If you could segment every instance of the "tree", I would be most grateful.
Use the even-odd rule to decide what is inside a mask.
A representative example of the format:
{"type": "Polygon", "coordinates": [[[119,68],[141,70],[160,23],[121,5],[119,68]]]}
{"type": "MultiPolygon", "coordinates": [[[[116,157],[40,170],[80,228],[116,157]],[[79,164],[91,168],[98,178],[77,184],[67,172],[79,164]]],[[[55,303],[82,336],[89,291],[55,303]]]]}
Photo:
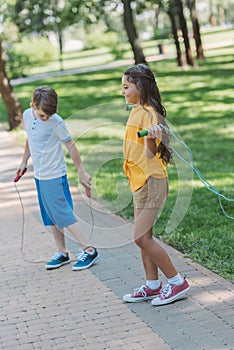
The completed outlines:
{"type": "Polygon", "coordinates": [[[186,20],[184,15],[183,8],[182,0],[172,0],[171,2],[171,6],[176,6],[177,10],[177,13],[179,18],[181,31],[182,31],[185,49],[186,59],[188,65],[194,66],[195,64],[193,57],[191,48],[188,34],[188,30],[186,20]]]}
{"type": "Polygon", "coordinates": [[[171,7],[170,7],[167,12],[169,16],[171,23],[172,28],[172,32],[176,49],[177,57],[177,62],[179,67],[182,67],[184,64],[182,56],[182,52],[181,50],[180,43],[178,35],[178,30],[176,21],[176,17],[174,11],[175,10],[171,7]]]}
{"type": "Polygon", "coordinates": [[[135,64],[142,63],[146,63],[146,60],[141,47],[134,23],[131,5],[131,0],[122,0],[122,2],[124,6],[124,15],[123,13],[124,19],[124,23],[131,46],[133,51],[135,62],[135,64]]]}
{"type": "Polygon", "coordinates": [[[138,0],[140,4],[139,8],[146,8],[150,3],[153,9],[157,3],[159,9],[166,13],[169,17],[171,24],[171,28],[175,44],[177,56],[177,61],[179,66],[184,66],[185,62],[181,48],[181,42],[183,42],[185,49],[185,58],[188,65],[195,66],[195,63],[193,57],[189,39],[187,24],[186,19],[184,15],[183,5],[182,0],[151,0],[143,1],[138,0]],[[183,34],[179,37],[180,32],[183,34]]]}
{"type": "Polygon", "coordinates": [[[5,67],[6,59],[5,53],[3,49],[2,40],[1,35],[0,38],[0,92],[8,114],[9,129],[11,130],[17,126],[18,126],[21,120],[22,116],[22,108],[14,92],[9,80],[7,76],[5,67]]]}
{"type": "Polygon", "coordinates": [[[30,34],[35,33],[45,35],[50,31],[56,32],[58,38],[59,48],[59,56],[61,71],[63,68],[63,37],[62,32],[63,28],[67,26],[67,22],[62,20],[62,16],[65,4],[65,1],[53,0],[43,1],[45,0],[38,0],[34,1],[26,0],[16,0],[16,2],[12,16],[15,23],[18,27],[21,34],[30,34]]]}
{"type": "Polygon", "coordinates": [[[158,0],[160,5],[169,16],[171,22],[172,30],[173,35],[175,43],[177,55],[177,61],[179,66],[183,66],[185,63],[183,57],[182,51],[180,47],[180,41],[184,42],[186,61],[188,65],[195,66],[195,63],[193,57],[189,39],[188,32],[187,23],[184,15],[183,6],[182,0],[158,0]],[[180,30],[182,34],[182,40],[179,39],[179,34],[180,30]]]}
{"type": "Polygon", "coordinates": [[[198,19],[198,16],[196,8],[195,0],[186,0],[186,4],[189,9],[193,28],[193,32],[195,43],[196,49],[197,59],[202,60],[205,58],[204,55],[201,37],[200,32],[200,27],[198,19]]]}
{"type": "Polygon", "coordinates": [[[22,108],[20,103],[11,85],[8,77],[6,71],[6,55],[3,46],[2,35],[4,26],[4,22],[5,18],[10,18],[8,10],[11,1],[7,1],[0,5],[0,93],[2,98],[8,115],[8,119],[9,129],[11,130],[17,126],[18,126],[21,120],[22,116],[22,108]]]}

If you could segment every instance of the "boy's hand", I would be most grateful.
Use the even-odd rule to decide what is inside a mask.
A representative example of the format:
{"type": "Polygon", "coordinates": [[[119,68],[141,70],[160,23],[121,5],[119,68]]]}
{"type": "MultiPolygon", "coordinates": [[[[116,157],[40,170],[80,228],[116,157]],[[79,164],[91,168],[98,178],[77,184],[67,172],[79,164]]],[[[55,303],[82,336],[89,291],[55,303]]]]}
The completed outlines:
{"type": "Polygon", "coordinates": [[[21,166],[17,171],[15,179],[14,177],[14,182],[18,182],[20,178],[24,175],[27,170],[27,167],[21,168],[21,166]]]}
{"type": "Polygon", "coordinates": [[[159,125],[154,125],[156,126],[152,126],[148,129],[148,133],[147,137],[153,139],[158,138],[156,139],[162,140],[162,130],[159,125]]]}
{"type": "Polygon", "coordinates": [[[92,177],[82,169],[80,169],[79,174],[79,179],[80,183],[84,186],[86,191],[86,194],[89,198],[91,195],[91,183],[92,177]]]}

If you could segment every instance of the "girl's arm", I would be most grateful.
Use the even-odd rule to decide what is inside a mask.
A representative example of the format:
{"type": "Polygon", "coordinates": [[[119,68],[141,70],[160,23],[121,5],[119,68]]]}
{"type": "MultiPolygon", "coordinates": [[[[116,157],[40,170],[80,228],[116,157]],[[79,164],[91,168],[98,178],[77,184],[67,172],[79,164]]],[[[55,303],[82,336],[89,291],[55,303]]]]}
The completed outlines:
{"type": "Polygon", "coordinates": [[[156,126],[151,126],[148,130],[148,134],[144,139],[145,153],[148,158],[152,158],[156,155],[157,151],[157,149],[156,138],[160,140],[162,139],[162,130],[159,125],[154,125],[156,126]]]}
{"type": "Polygon", "coordinates": [[[23,171],[27,168],[27,164],[30,157],[31,156],[28,142],[28,138],[25,143],[24,153],[23,156],[22,161],[18,169],[18,172],[21,174],[23,174],[23,171]]]}
{"type": "Polygon", "coordinates": [[[71,141],[65,142],[66,149],[67,148],[70,155],[76,167],[78,174],[80,183],[86,188],[90,189],[91,187],[91,176],[87,173],[85,172],[80,155],[78,149],[73,140],[69,140],[71,141]]]}

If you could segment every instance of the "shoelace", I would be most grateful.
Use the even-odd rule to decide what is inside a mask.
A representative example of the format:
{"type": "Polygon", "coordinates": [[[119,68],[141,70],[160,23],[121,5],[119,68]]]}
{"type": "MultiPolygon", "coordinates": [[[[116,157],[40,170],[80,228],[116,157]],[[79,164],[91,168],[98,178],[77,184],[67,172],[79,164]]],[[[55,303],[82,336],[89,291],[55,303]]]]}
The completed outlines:
{"type": "Polygon", "coordinates": [[[80,249],[80,251],[77,255],[76,253],[77,260],[84,262],[87,257],[89,254],[86,252],[80,249]]]}
{"type": "Polygon", "coordinates": [[[170,284],[168,284],[161,290],[160,294],[164,296],[165,297],[169,297],[167,296],[171,295],[172,291],[172,288],[170,284]]]}
{"type": "Polygon", "coordinates": [[[53,257],[50,259],[57,260],[58,260],[62,257],[63,257],[65,256],[61,253],[55,253],[53,257]]]}
{"type": "Polygon", "coordinates": [[[135,289],[133,294],[135,295],[139,293],[140,292],[141,292],[143,296],[147,296],[147,294],[145,290],[146,286],[144,285],[143,285],[137,289],[135,289]]]}
{"type": "Polygon", "coordinates": [[[79,248],[81,249],[79,249],[77,254],[75,254],[76,259],[79,260],[81,256],[82,256],[84,252],[83,249],[79,248]]]}

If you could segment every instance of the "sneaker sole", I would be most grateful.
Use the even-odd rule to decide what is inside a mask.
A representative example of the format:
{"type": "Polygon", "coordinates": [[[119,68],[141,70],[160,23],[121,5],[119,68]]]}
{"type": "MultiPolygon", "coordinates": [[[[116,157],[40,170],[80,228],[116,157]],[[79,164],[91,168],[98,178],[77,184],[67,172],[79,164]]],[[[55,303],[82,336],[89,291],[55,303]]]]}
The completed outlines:
{"type": "Polygon", "coordinates": [[[72,269],[73,271],[77,271],[86,269],[92,266],[99,258],[99,253],[96,258],[90,262],[90,264],[85,266],[79,267],[74,267],[73,265],[72,269]]]}
{"type": "Polygon", "coordinates": [[[126,302],[132,303],[144,301],[151,300],[157,297],[157,295],[154,295],[154,296],[143,298],[144,297],[140,298],[142,297],[138,298],[124,297],[123,296],[123,301],[126,302]]]}
{"type": "Polygon", "coordinates": [[[174,301],[181,299],[188,291],[190,288],[191,287],[187,287],[187,288],[179,293],[173,297],[170,298],[166,300],[153,300],[151,303],[151,305],[156,306],[165,305],[173,302],[174,301]]]}
{"type": "Polygon", "coordinates": [[[48,270],[55,269],[60,267],[66,264],[69,264],[70,262],[70,260],[56,265],[45,265],[45,268],[48,270]]]}

